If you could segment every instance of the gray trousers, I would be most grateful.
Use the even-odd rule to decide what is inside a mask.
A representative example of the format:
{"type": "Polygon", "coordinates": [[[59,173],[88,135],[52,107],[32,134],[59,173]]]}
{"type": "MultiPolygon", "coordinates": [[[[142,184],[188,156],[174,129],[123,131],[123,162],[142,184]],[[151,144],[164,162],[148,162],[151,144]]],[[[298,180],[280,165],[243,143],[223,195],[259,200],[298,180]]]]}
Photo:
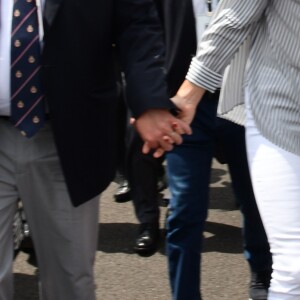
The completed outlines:
{"type": "Polygon", "coordinates": [[[45,126],[37,135],[30,139],[22,136],[19,131],[12,126],[9,121],[0,118],[0,267],[0,300],[13,300],[13,282],[12,278],[13,250],[12,227],[17,200],[22,199],[27,219],[30,227],[38,262],[41,287],[40,292],[40,299],[47,300],[95,300],[95,289],[93,267],[97,245],[98,229],[99,196],[76,208],[72,206],[67,190],[52,135],[51,125],[48,121],[45,126]]]}

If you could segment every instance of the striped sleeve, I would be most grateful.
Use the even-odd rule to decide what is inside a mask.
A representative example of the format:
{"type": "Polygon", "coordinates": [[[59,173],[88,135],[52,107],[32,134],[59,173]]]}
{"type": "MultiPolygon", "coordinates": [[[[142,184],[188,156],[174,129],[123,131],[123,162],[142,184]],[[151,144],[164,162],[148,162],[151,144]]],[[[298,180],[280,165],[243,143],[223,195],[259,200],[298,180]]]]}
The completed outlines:
{"type": "Polygon", "coordinates": [[[215,72],[208,68],[195,57],[194,57],[189,68],[186,78],[187,79],[193,83],[199,86],[205,87],[205,89],[211,92],[214,92],[216,88],[220,86],[221,84],[222,79],[222,75],[221,75],[216,72],[215,72]]]}
{"type": "Polygon", "coordinates": [[[217,9],[210,25],[203,35],[201,40],[198,45],[197,54],[193,59],[186,77],[187,80],[212,92],[219,88],[221,84],[223,73],[226,67],[230,62],[239,47],[251,32],[253,26],[259,19],[263,13],[267,5],[270,0],[224,0],[219,3],[221,8],[217,9]]]}

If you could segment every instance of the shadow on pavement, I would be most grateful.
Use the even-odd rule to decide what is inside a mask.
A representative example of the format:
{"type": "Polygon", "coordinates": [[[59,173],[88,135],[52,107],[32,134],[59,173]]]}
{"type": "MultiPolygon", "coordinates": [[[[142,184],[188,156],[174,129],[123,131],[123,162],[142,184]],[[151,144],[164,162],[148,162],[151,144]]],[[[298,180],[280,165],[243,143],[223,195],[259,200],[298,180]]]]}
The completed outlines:
{"type": "Polygon", "coordinates": [[[213,168],[211,169],[211,173],[210,182],[211,184],[216,183],[221,181],[223,176],[225,176],[227,173],[227,171],[222,169],[217,168],[213,168]]]}
{"type": "MultiPolygon", "coordinates": [[[[105,223],[100,225],[99,239],[98,246],[98,251],[102,251],[106,253],[117,253],[136,254],[133,249],[135,240],[137,235],[139,225],[131,223],[105,223]]],[[[161,254],[165,254],[164,248],[165,248],[164,242],[165,236],[165,230],[161,228],[160,233],[161,238],[158,246],[158,250],[161,254]]],[[[150,256],[156,253],[154,252],[144,256],[150,256]]]]}
{"type": "Polygon", "coordinates": [[[204,247],[203,252],[212,252],[229,253],[234,254],[243,253],[242,244],[241,228],[230,225],[220,223],[210,222],[206,222],[205,228],[205,232],[204,247]]]}
{"type": "MultiPolygon", "coordinates": [[[[207,221],[205,227],[205,232],[203,253],[212,252],[227,253],[234,254],[238,254],[243,252],[242,244],[241,229],[240,227],[237,227],[220,223],[210,222],[207,221]]],[[[164,229],[161,236],[162,236],[159,249],[160,254],[165,255],[165,248],[164,229]]]]}
{"type": "Polygon", "coordinates": [[[211,170],[210,185],[211,183],[210,190],[210,198],[209,209],[219,209],[229,211],[238,209],[237,207],[231,184],[230,177],[228,179],[228,171],[222,169],[216,168],[212,168],[211,170]]]}
{"type": "Polygon", "coordinates": [[[14,273],[14,279],[15,293],[14,300],[33,300],[38,299],[38,280],[36,275],[30,275],[18,273],[14,273]]]}
{"type": "Polygon", "coordinates": [[[226,211],[231,211],[236,210],[238,209],[237,205],[235,201],[235,198],[232,191],[231,184],[227,182],[225,182],[222,187],[210,187],[210,196],[209,209],[218,209],[226,211]]]}
{"type": "Polygon", "coordinates": [[[137,234],[139,225],[131,223],[101,223],[99,226],[98,251],[102,251],[108,253],[119,253],[134,254],[133,248],[135,239],[137,234]]]}

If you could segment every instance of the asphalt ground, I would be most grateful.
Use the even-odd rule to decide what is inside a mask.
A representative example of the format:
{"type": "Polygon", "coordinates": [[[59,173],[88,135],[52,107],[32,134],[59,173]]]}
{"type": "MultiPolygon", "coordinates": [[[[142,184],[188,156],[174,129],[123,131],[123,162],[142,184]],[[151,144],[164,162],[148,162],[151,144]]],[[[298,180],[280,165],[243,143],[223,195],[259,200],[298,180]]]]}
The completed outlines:
{"type": "MultiPolygon", "coordinates": [[[[158,251],[151,256],[143,257],[134,253],[133,247],[138,228],[138,224],[133,211],[132,202],[116,203],[113,198],[113,194],[118,186],[113,182],[102,195],[100,209],[99,240],[95,266],[95,276],[97,300],[171,300],[167,271],[167,263],[165,254],[164,231],[165,214],[167,209],[163,200],[168,197],[168,189],[161,194],[161,243],[158,251]]],[[[212,169],[209,216],[206,225],[204,248],[202,259],[202,294],[204,300],[243,300],[248,299],[248,291],[249,273],[248,266],[243,256],[242,250],[241,227],[241,214],[236,207],[230,184],[230,179],[226,165],[221,165],[214,161],[212,169]]],[[[31,258],[27,251],[20,251],[17,256],[14,264],[15,286],[16,293],[15,300],[38,300],[38,280],[37,276],[38,270],[31,262],[31,258]]]]}

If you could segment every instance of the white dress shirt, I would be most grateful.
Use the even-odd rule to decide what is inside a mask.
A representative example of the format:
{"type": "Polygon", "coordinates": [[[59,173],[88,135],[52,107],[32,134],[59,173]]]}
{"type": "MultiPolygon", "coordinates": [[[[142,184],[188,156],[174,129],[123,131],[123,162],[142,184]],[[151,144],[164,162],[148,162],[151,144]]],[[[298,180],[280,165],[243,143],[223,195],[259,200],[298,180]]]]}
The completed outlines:
{"type": "Polygon", "coordinates": [[[10,115],[10,54],[11,34],[12,18],[13,0],[1,0],[0,5],[0,66],[1,73],[0,78],[0,115],[10,115]]]}
{"type": "Polygon", "coordinates": [[[218,1],[219,0],[193,0],[193,7],[196,23],[196,25],[197,41],[201,40],[201,38],[205,30],[208,26],[211,19],[212,13],[215,9],[217,5],[218,1]]]}
{"type": "MultiPolygon", "coordinates": [[[[193,0],[193,7],[195,16],[205,13],[208,11],[208,1],[206,0],[193,0]]],[[[212,11],[213,10],[214,10],[217,5],[218,1],[219,0],[211,0],[212,11]]]]}

